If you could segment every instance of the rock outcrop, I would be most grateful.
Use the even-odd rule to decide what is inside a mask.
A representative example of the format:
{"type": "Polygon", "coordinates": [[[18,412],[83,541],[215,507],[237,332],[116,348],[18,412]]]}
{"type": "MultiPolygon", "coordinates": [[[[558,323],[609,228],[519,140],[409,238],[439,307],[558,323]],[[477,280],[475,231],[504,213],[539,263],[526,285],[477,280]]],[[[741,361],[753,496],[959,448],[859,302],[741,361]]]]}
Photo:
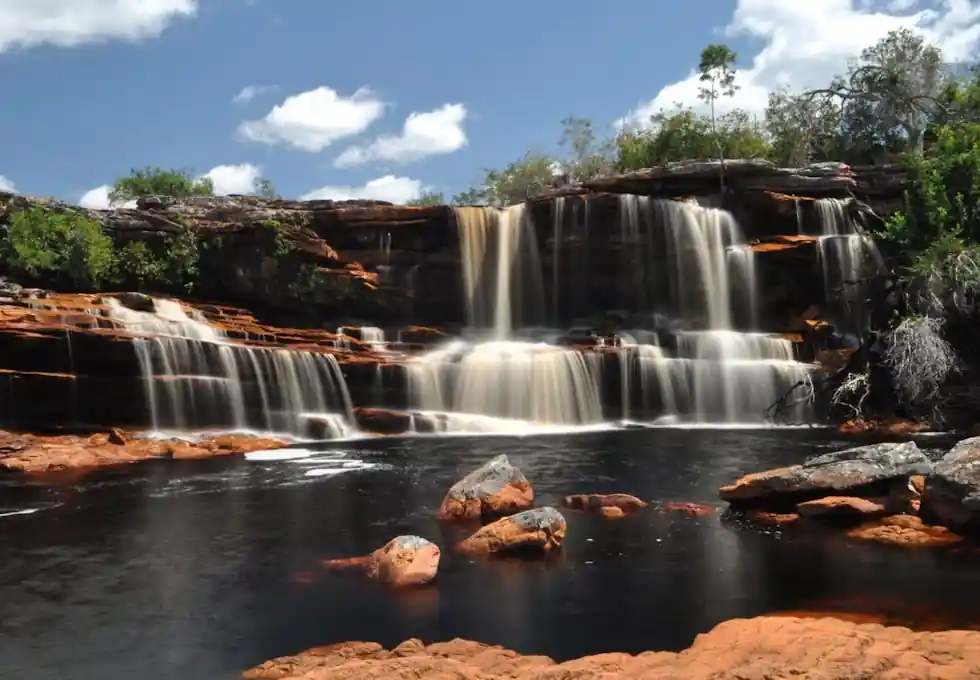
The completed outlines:
{"type": "Polygon", "coordinates": [[[923,516],[958,531],[972,533],[980,532],[980,437],[974,437],[958,442],[934,467],[933,473],[927,480],[922,501],[921,512],[923,516]]]}
{"type": "Polygon", "coordinates": [[[554,507],[543,507],[522,512],[496,521],[483,527],[471,536],[458,545],[460,553],[478,555],[497,553],[545,553],[561,547],[567,529],[566,520],[554,507]]]}
{"type": "Polygon", "coordinates": [[[696,639],[690,648],[678,653],[649,651],[641,654],[608,653],[557,663],[545,656],[525,656],[501,647],[460,640],[425,645],[419,640],[409,640],[389,651],[375,643],[353,642],[328,645],[268,661],[243,673],[244,680],[344,680],[352,678],[452,678],[458,680],[661,680],[673,679],[760,680],[791,677],[884,680],[903,678],[970,678],[980,674],[980,631],[915,632],[907,628],[858,623],[832,618],[773,617],[727,620],[696,639]]]}
{"type": "Polygon", "coordinates": [[[283,447],[288,444],[282,440],[244,435],[226,435],[196,440],[131,438],[117,430],[85,437],[71,435],[57,436],[39,436],[27,434],[15,434],[0,431],[0,470],[27,473],[46,473],[72,469],[86,469],[118,464],[138,462],[155,458],[198,459],[232,455],[283,447]]]}
{"type": "Polygon", "coordinates": [[[722,487],[719,492],[720,498],[737,507],[755,507],[770,510],[787,509],[805,501],[831,496],[887,497],[895,486],[908,486],[910,476],[929,474],[932,469],[931,463],[913,441],[899,444],[885,443],[848,449],[819,456],[802,464],[746,475],[731,485],[722,487]]]}
{"type": "Polygon", "coordinates": [[[438,517],[443,520],[493,518],[527,509],[533,506],[534,493],[530,483],[517,467],[511,464],[506,455],[500,455],[469,474],[450,488],[440,506],[438,517]]]}
{"type": "Polygon", "coordinates": [[[613,494],[575,494],[564,497],[563,504],[572,509],[596,512],[606,509],[615,508],[626,514],[648,507],[648,503],[634,496],[627,494],[615,493],[613,494]]]}
{"type": "Polygon", "coordinates": [[[358,569],[363,571],[367,577],[395,587],[418,586],[428,584],[436,578],[440,562],[441,553],[438,546],[424,538],[413,535],[403,535],[393,539],[384,546],[366,556],[360,557],[329,560],[324,563],[325,567],[336,570],[358,569]]]}

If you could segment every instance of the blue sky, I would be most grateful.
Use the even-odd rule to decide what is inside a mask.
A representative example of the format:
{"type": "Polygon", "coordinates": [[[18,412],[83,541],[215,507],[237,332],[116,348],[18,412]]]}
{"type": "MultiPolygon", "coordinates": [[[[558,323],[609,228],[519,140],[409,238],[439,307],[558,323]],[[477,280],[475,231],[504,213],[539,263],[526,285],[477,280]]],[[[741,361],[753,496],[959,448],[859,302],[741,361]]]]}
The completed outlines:
{"type": "Polygon", "coordinates": [[[136,166],[189,167],[212,176],[221,191],[246,191],[256,172],[269,177],[284,196],[367,197],[404,201],[425,188],[452,194],[479,180],[482,168],[502,166],[528,150],[553,151],[564,116],[590,116],[603,131],[624,117],[640,122],[659,107],[678,101],[696,104],[696,86],[690,75],[705,44],[723,40],[739,53],[741,92],[731,103],[761,114],[767,91],[781,84],[803,87],[824,82],[858,51],[897,26],[915,26],[957,58],[974,56],[980,27],[980,3],[973,0],[689,0],[683,3],[654,0],[497,0],[491,4],[449,0],[362,0],[355,2],[303,0],[0,0],[0,124],[5,131],[0,175],[20,192],[97,205],[105,201],[103,186],[136,166]]]}

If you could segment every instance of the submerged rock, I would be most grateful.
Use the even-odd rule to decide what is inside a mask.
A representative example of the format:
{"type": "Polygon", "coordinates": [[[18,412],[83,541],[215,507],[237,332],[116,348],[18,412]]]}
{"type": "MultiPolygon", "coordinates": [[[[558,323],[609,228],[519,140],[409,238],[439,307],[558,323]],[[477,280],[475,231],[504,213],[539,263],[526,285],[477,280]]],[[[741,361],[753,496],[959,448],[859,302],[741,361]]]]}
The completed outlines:
{"type": "Polygon", "coordinates": [[[531,551],[547,552],[561,546],[566,532],[566,521],[560,512],[552,507],[544,507],[525,511],[499,520],[483,527],[460,544],[457,549],[466,554],[486,554],[504,552],[531,551]]]}
{"type": "Polygon", "coordinates": [[[848,532],[848,536],[858,539],[912,548],[933,547],[943,547],[959,543],[964,539],[943,526],[928,526],[918,517],[907,515],[896,515],[883,518],[875,522],[860,526],[848,532]]]}
{"type": "Polygon", "coordinates": [[[802,464],[746,475],[731,485],[722,487],[719,491],[720,498],[736,506],[781,508],[830,495],[875,497],[888,495],[895,484],[907,485],[909,476],[928,474],[932,469],[931,463],[914,442],[884,443],[853,448],[818,456],[802,464]]]}
{"type": "Polygon", "coordinates": [[[530,483],[517,467],[513,466],[506,455],[500,455],[469,474],[450,488],[440,507],[438,515],[439,519],[473,519],[497,517],[533,507],[534,494],[530,483]]]}
{"type": "Polygon", "coordinates": [[[922,516],[958,531],[973,533],[980,531],[980,437],[974,437],[958,442],[934,467],[933,474],[928,478],[922,498],[921,509],[922,516]]]}
{"type": "Polygon", "coordinates": [[[324,561],[324,567],[336,570],[358,569],[363,571],[368,577],[396,587],[424,585],[435,579],[440,564],[441,552],[437,545],[426,539],[415,535],[403,535],[395,538],[369,555],[324,561]]]}
{"type": "Polygon", "coordinates": [[[409,640],[390,651],[375,643],[351,642],[313,648],[295,655],[276,658],[244,672],[245,680],[275,679],[344,680],[355,678],[433,678],[463,680],[661,680],[669,679],[758,680],[773,678],[861,678],[868,680],[899,678],[974,678],[980,653],[980,631],[915,632],[907,628],[823,618],[771,616],[725,621],[696,639],[689,648],[680,652],[608,653],[566,661],[560,664],[545,656],[525,656],[501,647],[458,639],[426,646],[420,640],[409,640]]]}
{"type": "Polygon", "coordinates": [[[797,512],[804,517],[836,519],[852,519],[856,520],[883,515],[886,510],[885,505],[864,498],[844,496],[829,496],[822,498],[797,504],[797,512]]]}
{"type": "Polygon", "coordinates": [[[628,494],[615,493],[613,494],[577,494],[564,497],[563,502],[565,506],[574,509],[600,512],[604,509],[615,508],[624,513],[629,513],[648,507],[647,503],[636,497],[628,494]]]}
{"type": "Polygon", "coordinates": [[[665,501],[659,506],[662,511],[677,512],[684,514],[690,517],[703,517],[715,514],[717,508],[707,505],[698,503],[679,501],[665,501]]]}

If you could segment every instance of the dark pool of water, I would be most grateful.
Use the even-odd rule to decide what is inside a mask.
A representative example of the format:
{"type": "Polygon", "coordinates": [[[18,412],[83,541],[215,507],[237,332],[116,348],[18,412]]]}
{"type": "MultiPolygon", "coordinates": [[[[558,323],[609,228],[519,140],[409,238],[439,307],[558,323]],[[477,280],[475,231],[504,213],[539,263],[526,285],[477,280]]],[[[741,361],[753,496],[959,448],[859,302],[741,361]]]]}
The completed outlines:
{"type": "Polygon", "coordinates": [[[653,430],[518,439],[506,438],[390,440],[339,446],[345,457],[261,462],[226,460],[178,463],[162,461],[105,471],[74,485],[34,486],[0,481],[0,512],[41,507],[35,514],[0,516],[0,677],[124,680],[162,678],[186,680],[231,678],[267,658],[334,641],[361,639],[393,644],[413,636],[432,641],[460,636],[561,658],[613,650],[680,649],[721,620],[782,610],[823,608],[859,601],[867,606],[932,612],[967,619],[980,609],[975,579],[980,560],[968,554],[916,552],[851,542],[841,537],[726,524],[720,517],[689,518],[652,511],[615,523],[567,512],[569,529],[563,553],[540,561],[463,558],[447,549],[458,533],[432,520],[446,488],[468,470],[498,453],[508,453],[534,483],[540,504],[555,503],[566,493],[623,491],[652,500],[716,501],[716,487],[748,471],[790,463],[843,445],[812,431],[653,430]],[[437,585],[396,594],[348,575],[325,573],[316,566],[322,559],[366,553],[400,533],[419,533],[445,546],[437,585]],[[356,460],[379,467],[335,474],[356,460]]]}

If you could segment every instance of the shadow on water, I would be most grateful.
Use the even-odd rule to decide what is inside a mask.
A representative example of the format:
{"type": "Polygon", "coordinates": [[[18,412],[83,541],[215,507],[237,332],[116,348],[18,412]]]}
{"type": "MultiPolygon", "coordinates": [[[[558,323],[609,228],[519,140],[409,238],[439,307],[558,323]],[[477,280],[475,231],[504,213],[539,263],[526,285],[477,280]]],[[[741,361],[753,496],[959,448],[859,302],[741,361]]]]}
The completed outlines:
{"type": "Polygon", "coordinates": [[[610,650],[680,649],[721,620],[787,610],[859,610],[903,621],[950,625],[972,624],[980,599],[971,581],[980,560],[969,553],[913,552],[851,542],[841,537],[722,525],[718,516],[692,517],[650,510],[617,523],[567,511],[569,528],[564,551],[543,560],[475,559],[454,554],[449,546],[466,535],[466,528],[438,524],[433,516],[449,484],[491,456],[507,452],[534,483],[538,505],[557,504],[568,493],[622,491],[653,501],[680,500],[717,504],[717,487],[748,471],[788,464],[844,445],[825,430],[667,430],[592,432],[575,436],[387,439],[328,445],[308,459],[270,461],[222,460],[191,462],[160,461],[106,471],[56,487],[0,480],[0,513],[39,508],[34,514],[0,516],[0,677],[28,674],[33,678],[229,678],[267,658],[334,641],[364,639],[391,645],[413,636],[432,641],[460,636],[562,659],[610,650]],[[437,585],[397,594],[351,575],[323,571],[321,560],[365,553],[406,532],[424,535],[445,548],[437,585]]]}

